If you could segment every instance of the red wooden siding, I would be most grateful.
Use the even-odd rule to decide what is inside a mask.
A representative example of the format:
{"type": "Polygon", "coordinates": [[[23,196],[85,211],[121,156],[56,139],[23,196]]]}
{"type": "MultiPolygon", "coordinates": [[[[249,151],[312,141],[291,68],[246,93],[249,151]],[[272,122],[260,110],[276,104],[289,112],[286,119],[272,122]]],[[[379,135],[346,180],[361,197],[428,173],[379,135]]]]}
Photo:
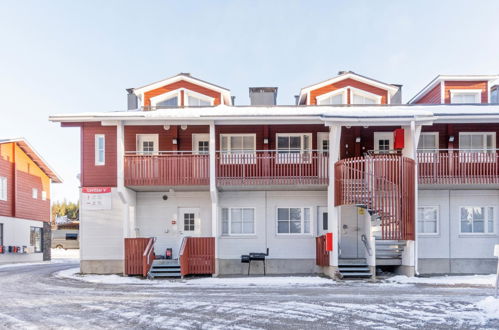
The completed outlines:
{"type": "Polygon", "coordinates": [[[382,239],[395,240],[413,240],[415,236],[414,230],[415,220],[415,181],[415,161],[405,157],[390,155],[381,155],[373,157],[360,157],[341,160],[335,164],[335,206],[346,205],[364,205],[367,209],[375,212],[381,218],[382,239]]]}
{"type": "Polygon", "coordinates": [[[438,84],[429,91],[415,103],[420,104],[440,104],[441,102],[441,87],[439,82],[438,84]]]}
{"type": "Polygon", "coordinates": [[[149,238],[124,238],[125,252],[125,275],[143,275],[143,255],[145,250],[151,239],[149,238]]]}
{"type": "Polygon", "coordinates": [[[316,237],[316,265],[324,267],[330,265],[329,260],[329,251],[326,250],[326,235],[324,235],[316,237]]]}
{"type": "Polygon", "coordinates": [[[180,262],[182,276],[193,274],[215,274],[215,237],[185,237],[182,243],[179,260],[180,262]]]}
{"type": "MultiPolygon", "coordinates": [[[[151,106],[150,98],[173,91],[178,89],[183,88],[205,95],[214,98],[214,105],[218,105],[222,103],[222,97],[220,92],[209,89],[186,81],[180,79],[180,81],[166,85],[161,87],[144,93],[144,106],[151,106]]],[[[181,106],[183,106],[183,96],[180,102],[182,102],[181,106]]]]}
{"type": "Polygon", "coordinates": [[[117,149],[116,126],[101,126],[100,123],[83,123],[81,128],[82,150],[81,163],[82,161],[81,178],[82,187],[100,187],[104,186],[111,187],[116,187],[117,183],[117,149]],[[105,134],[105,165],[97,166],[95,164],[95,134],[105,134]]]}
{"type": "MultiPolygon", "coordinates": [[[[310,91],[310,105],[317,105],[317,97],[324,94],[346,87],[351,87],[355,88],[374,94],[381,96],[381,104],[387,104],[388,93],[386,90],[364,83],[358,81],[350,78],[347,78],[338,82],[310,91]]],[[[350,95],[348,95],[348,104],[350,104],[350,95]]]]}
{"type": "Polygon", "coordinates": [[[444,99],[446,104],[450,104],[451,102],[450,94],[450,90],[455,89],[464,89],[462,90],[471,89],[479,89],[482,91],[481,96],[481,103],[488,103],[487,81],[445,81],[444,86],[444,99]]]}
{"type": "Polygon", "coordinates": [[[3,216],[43,221],[47,222],[50,221],[50,178],[14,143],[0,144],[0,176],[7,178],[7,185],[8,189],[7,196],[7,201],[0,201],[0,215],[3,216]],[[33,187],[39,191],[35,200],[32,195],[33,187]],[[42,192],[46,191],[46,200],[42,200],[42,192]]]}

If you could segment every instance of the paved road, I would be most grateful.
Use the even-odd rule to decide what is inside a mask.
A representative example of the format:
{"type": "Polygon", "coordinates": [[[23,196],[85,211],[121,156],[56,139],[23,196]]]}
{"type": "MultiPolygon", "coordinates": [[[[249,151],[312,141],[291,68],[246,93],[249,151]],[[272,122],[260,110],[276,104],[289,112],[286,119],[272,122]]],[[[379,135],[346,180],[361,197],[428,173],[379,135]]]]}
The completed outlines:
{"type": "Polygon", "coordinates": [[[425,286],[358,283],[351,282],[321,286],[266,288],[249,287],[245,288],[198,288],[194,287],[164,288],[128,284],[124,285],[93,284],[71,279],[56,278],[53,274],[58,271],[75,267],[76,264],[44,264],[40,265],[0,269],[0,328],[15,328],[52,329],[67,328],[90,329],[159,328],[176,329],[211,329],[215,328],[248,329],[320,329],[324,328],[347,329],[378,328],[436,329],[453,328],[499,328],[499,319],[488,320],[483,312],[474,307],[473,303],[493,294],[493,289],[461,288],[440,288],[425,286]]]}

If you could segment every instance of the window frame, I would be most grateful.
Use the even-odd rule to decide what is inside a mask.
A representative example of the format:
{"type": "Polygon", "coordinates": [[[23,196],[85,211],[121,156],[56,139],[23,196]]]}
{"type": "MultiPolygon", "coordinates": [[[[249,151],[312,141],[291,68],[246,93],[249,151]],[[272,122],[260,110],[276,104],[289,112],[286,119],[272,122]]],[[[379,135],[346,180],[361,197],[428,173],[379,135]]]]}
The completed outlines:
{"type": "Polygon", "coordinates": [[[382,96],[372,93],[356,88],[350,87],[350,104],[353,105],[377,105],[381,104],[382,98],[382,96]],[[367,103],[355,103],[353,102],[354,98],[355,95],[373,100],[374,102],[373,104],[367,103]]]}
{"type": "Polygon", "coordinates": [[[236,206],[232,207],[221,207],[220,209],[221,231],[221,236],[223,237],[234,236],[256,236],[256,207],[236,206]],[[253,210],[253,233],[232,233],[232,224],[231,211],[234,209],[249,209],[253,210]],[[223,232],[223,212],[224,208],[228,210],[228,232],[226,233],[223,232]]]}
{"type": "Polygon", "coordinates": [[[256,133],[225,133],[219,135],[219,148],[220,160],[221,164],[230,164],[239,165],[252,164],[256,164],[257,159],[256,155],[257,151],[256,140],[256,133]],[[231,139],[233,137],[242,137],[240,138],[248,137],[252,137],[254,149],[250,152],[232,152],[231,139]],[[227,138],[227,144],[228,150],[223,150],[223,138],[227,138]]]}
{"type": "Polygon", "coordinates": [[[94,165],[97,166],[104,166],[106,162],[105,160],[106,158],[106,143],[105,134],[95,134],[94,139],[94,165]],[[99,139],[101,139],[101,137],[103,142],[102,145],[102,159],[100,159],[100,153],[101,149],[99,147],[99,139]]]}
{"type": "MultiPolygon", "coordinates": [[[[160,103],[173,98],[177,96],[177,106],[175,107],[180,107],[181,103],[181,92],[179,92],[183,89],[176,89],[178,90],[171,91],[167,93],[161,94],[150,98],[150,103],[152,107],[157,107],[159,102],[160,103]]],[[[166,108],[168,107],[166,106],[161,106],[166,108]]],[[[176,106],[171,106],[174,107],[176,106]]]]}
{"type": "MultiPolygon", "coordinates": [[[[417,207],[416,212],[416,229],[418,229],[418,225],[420,221],[425,222],[424,220],[420,220],[418,217],[420,207],[421,208],[432,208],[436,210],[436,215],[435,224],[436,232],[432,233],[421,232],[417,231],[417,235],[420,236],[439,236],[440,234],[440,209],[438,205],[422,205],[417,207]]],[[[425,221],[428,222],[430,221],[425,221]]],[[[424,224],[423,227],[424,229],[424,224]]]]}
{"type": "Polygon", "coordinates": [[[44,201],[48,200],[47,199],[47,192],[44,190],[42,190],[41,195],[41,199],[44,201]]]}
{"type": "MultiPolygon", "coordinates": [[[[476,205],[474,206],[459,206],[459,218],[458,222],[459,230],[459,236],[495,236],[496,234],[496,207],[493,205],[476,205]],[[467,232],[463,232],[461,224],[462,220],[461,216],[463,208],[485,208],[484,221],[484,232],[473,232],[475,231],[467,232]],[[492,225],[493,231],[491,232],[488,231],[488,216],[489,208],[492,208],[493,214],[492,221],[492,225]]],[[[474,219],[472,219],[472,231],[473,227],[474,219]]]]}
{"type": "MultiPolygon", "coordinates": [[[[197,232],[196,231],[196,212],[185,212],[183,213],[182,224],[182,232],[193,233],[197,232]],[[193,215],[192,224],[192,229],[186,229],[185,230],[186,222],[185,214],[191,214],[193,215]]],[[[191,227],[191,224],[189,224],[189,228],[191,227]]]]}
{"type": "Polygon", "coordinates": [[[459,132],[459,161],[462,163],[472,163],[476,162],[483,163],[496,163],[496,132],[459,132]],[[482,135],[482,142],[485,142],[481,149],[468,149],[461,146],[463,136],[471,136],[474,135],[482,135]],[[489,148],[487,148],[486,141],[489,134],[492,138],[492,146],[489,148]]]}
{"type": "Polygon", "coordinates": [[[439,132],[421,132],[420,135],[418,143],[417,151],[418,155],[420,155],[418,158],[418,162],[423,163],[433,163],[436,159],[438,162],[439,158],[435,156],[437,155],[439,151],[439,132]],[[431,136],[431,135],[435,136],[435,148],[431,149],[424,148],[420,149],[419,145],[423,136],[431,136]]]}
{"type": "Polygon", "coordinates": [[[34,199],[38,199],[38,189],[36,188],[32,188],[32,198],[34,199]]]}
{"type": "Polygon", "coordinates": [[[8,201],[8,181],[7,177],[1,176],[0,179],[0,200],[3,201],[8,201]]]}
{"type": "Polygon", "coordinates": [[[37,253],[43,253],[43,228],[41,227],[30,226],[30,246],[33,246],[34,248],[34,252],[37,253]],[[36,239],[34,235],[35,231],[39,231],[40,235],[40,247],[41,248],[37,249],[36,239]]]}
{"type": "Polygon", "coordinates": [[[392,132],[381,131],[377,132],[373,132],[373,142],[374,140],[373,146],[373,150],[375,154],[392,154],[395,152],[394,149],[394,133],[392,132]],[[388,139],[389,141],[389,149],[385,151],[386,150],[375,149],[380,145],[376,143],[380,140],[385,140],[388,139]],[[381,136],[386,136],[389,138],[385,138],[381,136]]]}
{"type": "MultiPolygon", "coordinates": [[[[209,103],[209,105],[205,105],[208,106],[214,106],[214,102],[215,98],[190,90],[185,90],[184,93],[184,106],[193,106],[189,104],[189,97],[192,97],[209,103]]],[[[194,107],[204,107],[206,106],[204,105],[194,105],[194,107]]]]}
{"type": "MultiPolygon", "coordinates": [[[[312,212],[314,208],[311,206],[304,206],[300,207],[292,206],[277,206],[275,209],[275,224],[276,236],[313,236],[314,220],[313,222],[314,216],[312,212]],[[288,209],[291,215],[290,209],[294,208],[301,210],[301,218],[300,222],[301,228],[301,233],[290,233],[292,232],[284,233],[279,233],[279,221],[278,217],[279,209],[288,209]],[[304,224],[305,222],[304,217],[305,209],[309,209],[309,233],[304,232],[305,228],[304,224]]],[[[291,218],[286,221],[291,222],[291,218]]]]}
{"type": "Polygon", "coordinates": [[[159,154],[159,134],[143,134],[139,133],[137,134],[136,135],[136,152],[137,154],[146,156],[157,155],[159,154]],[[141,145],[141,142],[145,142],[147,141],[141,141],[141,138],[147,140],[149,140],[153,142],[153,151],[151,152],[145,152],[143,149],[143,143],[141,145]]]}
{"type": "Polygon", "coordinates": [[[313,135],[312,133],[276,133],[275,143],[276,155],[276,164],[296,164],[311,163],[312,159],[313,135]],[[279,137],[289,137],[287,138],[296,137],[300,137],[300,148],[299,153],[292,153],[292,148],[284,149],[279,149],[279,137]],[[305,136],[308,136],[309,147],[307,148],[304,147],[305,136]],[[295,157],[292,157],[289,155],[299,155],[296,160],[295,157]],[[288,155],[286,156],[280,156],[282,155],[288,155]],[[286,151],[288,152],[281,152],[286,151]]]}
{"type": "Polygon", "coordinates": [[[322,94],[316,97],[316,104],[319,105],[326,105],[332,106],[339,105],[343,105],[347,104],[347,88],[341,88],[324,94],[322,94]],[[327,104],[320,103],[327,99],[341,94],[342,98],[342,103],[336,104],[327,103],[327,104]]]}
{"type": "Polygon", "coordinates": [[[449,90],[450,96],[450,103],[453,104],[480,104],[481,102],[482,90],[480,89],[451,89],[449,90]],[[474,95],[475,97],[475,102],[470,103],[456,102],[454,100],[455,97],[460,95],[474,95]]]}

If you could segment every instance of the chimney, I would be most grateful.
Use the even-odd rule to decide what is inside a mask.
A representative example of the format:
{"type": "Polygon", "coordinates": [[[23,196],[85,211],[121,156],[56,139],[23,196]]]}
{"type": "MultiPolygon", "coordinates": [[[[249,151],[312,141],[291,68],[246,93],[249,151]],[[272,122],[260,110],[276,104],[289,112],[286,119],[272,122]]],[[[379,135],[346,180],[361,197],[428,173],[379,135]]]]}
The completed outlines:
{"type": "Polygon", "coordinates": [[[349,71],[338,71],[338,75],[342,75],[348,72],[349,71]]]}
{"type": "Polygon", "coordinates": [[[235,104],[235,102],[236,96],[231,96],[231,101],[233,107],[235,104]]]}
{"type": "Polygon", "coordinates": [[[299,100],[300,96],[298,95],[294,95],[295,101],[295,105],[299,105],[299,100]]]}
{"type": "Polygon", "coordinates": [[[276,105],[277,97],[277,93],[278,87],[249,87],[250,104],[253,106],[271,106],[276,105]]]}
{"type": "Polygon", "coordinates": [[[138,109],[138,99],[134,92],[133,88],[128,88],[130,89],[126,89],[127,93],[127,109],[130,110],[134,110],[138,109]]]}
{"type": "Polygon", "coordinates": [[[402,104],[402,86],[404,85],[398,84],[390,84],[398,88],[398,91],[391,97],[390,104],[402,104]]]}

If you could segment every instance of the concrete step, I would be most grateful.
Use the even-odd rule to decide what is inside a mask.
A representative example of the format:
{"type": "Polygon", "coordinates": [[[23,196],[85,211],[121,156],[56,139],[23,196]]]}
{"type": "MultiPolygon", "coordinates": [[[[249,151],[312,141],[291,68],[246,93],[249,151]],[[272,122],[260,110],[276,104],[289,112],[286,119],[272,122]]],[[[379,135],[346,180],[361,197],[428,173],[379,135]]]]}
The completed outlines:
{"type": "Polygon", "coordinates": [[[150,277],[155,278],[177,278],[181,277],[181,273],[180,272],[170,273],[164,273],[150,272],[150,277]]]}
{"type": "Polygon", "coordinates": [[[164,269],[151,268],[150,272],[153,273],[175,273],[180,272],[180,268],[176,268],[164,269]]]}
{"type": "Polygon", "coordinates": [[[368,266],[360,267],[351,267],[339,266],[339,270],[341,273],[352,272],[369,272],[370,270],[368,266]]]}
{"type": "Polygon", "coordinates": [[[345,278],[368,278],[372,277],[372,273],[370,272],[359,272],[355,273],[341,273],[342,277],[345,278]]]}

